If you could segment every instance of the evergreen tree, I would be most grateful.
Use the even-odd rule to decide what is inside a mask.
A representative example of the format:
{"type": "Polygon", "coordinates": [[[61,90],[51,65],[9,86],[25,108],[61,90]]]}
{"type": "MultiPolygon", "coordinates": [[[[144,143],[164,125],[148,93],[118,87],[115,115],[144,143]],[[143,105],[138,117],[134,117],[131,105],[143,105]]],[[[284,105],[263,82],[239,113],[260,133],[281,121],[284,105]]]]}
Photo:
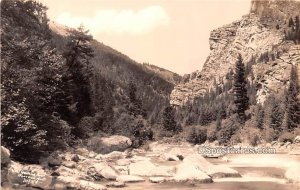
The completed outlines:
{"type": "MultiPolygon", "coordinates": [[[[82,117],[90,115],[93,113],[91,102],[90,85],[90,81],[89,81],[91,73],[90,66],[90,60],[93,56],[93,50],[89,44],[92,40],[92,36],[88,35],[88,31],[83,28],[85,27],[81,26],[76,30],[72,30],[69,39],[64,56],[66,60],[66,64],[71,75],[65,75],[64,80],[70,82],[66,89],[66,93],[72,97],[72,104],[70,107],[73,113],[70,118],[73,125],[77,125],[82,117]]],[[[75,127],[74,135],[80,135],[76,129],[75,127]]]]}
{"type": "Polygon", "coordinates": [[[187,141],[193,144],[197,144],[197,134],[195,126],[194,128],[193,126],[187,137],[187,141]]]}
{"type": "Polygon", "coordinates": [[[246,82],[245,73],[244,63],[243,63],[241,55],[239,53],[238,59],[236,63],[234,79],[233,91],[234,93],[234,103],[236,107],[236,113],[238,114],[240,123],[244,123],[246,119],[245,115],[245,111],[248,109],[249,105],[248,100],[249,102],[249,98],[247,96],[246,82]]]}
{"type": "Polygon", "coordinates": [[[297,127],[297,126],[300,122],[300,107],[297,97],[299,89],[297,85],[297,75],[296,71],[295,66],[292,66],[292,68],[290,78],[290,82],[287,90],[285,93],[285,115],[283,127],[287,129],[288,131],[292,131],[293,129],[297,127]]]}
{"type": "Polygon", "coordinates": [[[269,105],[271,106],[270,121],[270,128],[272,128],[277,134],[282,131],[282,127],[281,129],[284,114],[281,106],[279,101],[273,96],[271,96],[269,102],[270,100],[269,105]]]}
{"type": "Polygon", "coordinates": [[[255,120],[255,124],[257,128],[262,129],[264,128],[264,117],[265,115],[264,110],[261,104],[260,103],[257,107],[255,120]]]}
{"type": "Polygon", "coordinates": [[[294,26],[294,22],[292,16],[289,20],[289,24],[288,25],[289,27],[293,27],[294,26]]]}
{"type": "Polygon", "coordinates": [[[222,118],[220,117],[222,117],[220,112],[219,111],[217,116],[216,123],[216,131],[219,131],[221,129],[222,123],[222,118]]]}
{"type": "Polygon", "coordinates": [[[1,142],[12,151],[12,156],[17,158],[22,161],[37,162],[38,158],[42,152],[48,151],[52,148],[65,145],[68,136],[65,132],[71,128],[67,125],[61,125],[60,119],[54,121],[53,117],[61,118],[63,112],[61,108],[68,104],[65,100],[67,96],[64,94],[63,85],[62,74],[65,73],[62,57],[57,54],[51,45],[49,37],[50,31],[47,24],[46,9],[42,4],[31,0],[13,0],[9,1],[5,0],[1,2],[1,23],[3,23],[1,44],[3,48],[1,52],[1,69],[2,95],[1,106],[2,115],[1,120],[3,137],[1,142]],[[60,142],[56,141],[59,137],[60,142]]]}
{"type": "Polygon", "coordinates": [[[175,120],[175,114],[173,106],[169,105],[164,108],[163,115],[163,126],[165,130],[175,133],[179,132],[181,130],[180,127],[175,120]]]}
{"type": "Polygon", "coordinates": [[[137,88],[133,81],[129,81],[131,82],[128,85],[128,93],[129,101],[128,110],[130,114],[136,117],[136,116],[140,115],[145,118],[148,115],[143,107],[142,102],[137,96],[137,88]]]}

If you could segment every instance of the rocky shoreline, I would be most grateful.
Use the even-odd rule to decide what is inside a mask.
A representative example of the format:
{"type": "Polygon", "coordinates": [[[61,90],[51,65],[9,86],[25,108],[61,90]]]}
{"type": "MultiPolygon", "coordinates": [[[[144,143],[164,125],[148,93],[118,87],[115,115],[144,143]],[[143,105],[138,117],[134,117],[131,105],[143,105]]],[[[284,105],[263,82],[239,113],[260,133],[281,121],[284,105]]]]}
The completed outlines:
{"type": "MultiPolygon", "coordinates": [[[[188,143],[173,144],[160,142],[152,142],[145,148],[134,149],[130,148],[130,142],[126,137],[118,136],[113,136],[103,142],[102,138],[102,145],[105,141],[106,151],[111,149],[110,153],[102,154],[93,151],[83,147],[69,150],[64,152],[57,151],[50,156],[41,160],[39,165],[24,165],[11,160],[9,151],[5,148],[1,146],[2,184],[3,189],[22,189],[30,187],[33,189],[53,189],[62,190],[66,189],[97,190],[125,187],[129,183],[141,183],[146,181],[153,183],[178,183],[182,184],[205,183],[211,183],[222,178],[241,178],[239,172],[231,168],[225,164],[212,164],[199,153],[199,145],[194,146],[188,143]],[[127,149],[122,152],[116,150],[127,149]]],[[[298,183],[300,182],[299,177],[300,163],[290,168],[288,168],[285,175],[288,181],[298,183]]],[[[269,145],[272,147],[281,147],[286,150],[287,146],[292,153],[299,152],[299,138],[296,138],[294,143],[280,145],[277,142],[269,145]]],[[[221,159],[226,161],[226,155],[221,159]]],[[[230,158],[225,162],[231,162],[230,158]]]]}

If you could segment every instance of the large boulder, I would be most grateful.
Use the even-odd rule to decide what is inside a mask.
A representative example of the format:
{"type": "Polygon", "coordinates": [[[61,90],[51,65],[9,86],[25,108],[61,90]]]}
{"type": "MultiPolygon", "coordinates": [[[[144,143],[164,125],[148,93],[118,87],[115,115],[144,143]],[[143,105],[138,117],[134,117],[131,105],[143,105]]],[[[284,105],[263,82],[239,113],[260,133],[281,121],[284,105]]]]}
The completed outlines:
{"type": "Polygon", "coordinates": [[[205,158],[198,154],[194,154],[190,155],[185,158],[184,158],[183,162],[188,164],[195,165],[201,170],[213,178],[230,177],[241,177],[241,175],[235,170],[228,167],[224,165],[216,165],[212,164],[205,159],[205,158]]]}
{"type": "Polygon", "coordinates": [[[14,184],[27,184],[28,186],[40,188],[45,189],[51,189],[52,181],[52,176],[48,175],[42,167],[43,166],[37,165],[24,165],[14,162],[13,161],[8,169],[8,179],[9,183],[14,184]]]}
{"type": "Polygon", "coordinates": [[[132,141],[127,137],[118,135],[112,135],[114,136],[106,137],[93,137],[89,139],[88,146],[94,151],[98,153],[109,153],[115,151],[123,151],[130,147],[132,145],[132,141]]]}
{"type": "Polygon", "coordinates": [[[212,179],[205,173],[195,164],[187,163],[182,163],[176,166],[176,173],[174,177],[168,179],[169,181],[180,182],[188,182],[190,181],[202,183],[208,183],[212,182],[212,179]]]}
{"type": "Polygon", "coordinates": [[[145,176],[151,177],[152,176],[173,176],[175,171],[175,168],[171,166],[158,166],[154,165],[151,161],[147,160],[143,160],[145,161],[135,162],[137,163],[131,163],[129,166],[129,171],[130,175],[145,176]]]}
{"type": "Polygon", "coordinates": [[[102,162],[100,163],[95,164],[91,167],[95,168],[96,173],[101,176],[105,178],[106,179],[111,180],[115,180],[119,175],[118,171],[110,166],[107,163],[103,162],[102,162]]]}
{"type": "Polygon", "coordinates": [[[11,160],[10,159],[10,151],[6,148],[2,146],[1,147],[1,165],[5,165],[9,164],[11,160]]]}
{"type": "Polygon", "coordinates": [[[7,176],[8,181],[12,184],[12,183],[16,183],[20,184],[23,183],[21,178],[19,176],[20,171],[21,171],[24,166],[21,164],[17,162],[11,161],[11,164],[10,164],[8,169],[7,176]]]}

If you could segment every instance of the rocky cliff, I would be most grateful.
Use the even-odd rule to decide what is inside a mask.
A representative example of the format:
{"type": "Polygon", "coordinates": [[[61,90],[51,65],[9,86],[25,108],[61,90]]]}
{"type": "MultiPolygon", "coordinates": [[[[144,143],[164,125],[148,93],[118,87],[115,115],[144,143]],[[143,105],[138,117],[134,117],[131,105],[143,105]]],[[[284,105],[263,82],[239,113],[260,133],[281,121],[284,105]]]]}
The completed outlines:
{"type": "Polygon", "coordinates": [[[281,1],[264,1],[252,0],[250,12],[241,19],[232,23],[211,31],[209,41],[211,52],[204,64],[203,69],[199,72],[197,71],[189,75],[186,75],[183,83],[176,86],[172,92],[170,102],[174,105],[181,105],[202,95],[215,84],[222,86],[226,81],[226,74],[233,70],[236,60],[238,54],[241,54],[245,64],[251,61],[257,63],[253,68],[254,80],[258,85],[257,98],[257,102],[263,102],[270,91],[280,92],[288,82],[291,65],[300,63],[299,51],[299,47],[293,43],[285,40],[285,30],[287,27],[288,18],[299,14],[300,6],[300,2],[292,1],[288,1],[284,3],[281,1]],[[262,56],[268,57],[263,61],[259,58],[264,57],[262,56]]]}

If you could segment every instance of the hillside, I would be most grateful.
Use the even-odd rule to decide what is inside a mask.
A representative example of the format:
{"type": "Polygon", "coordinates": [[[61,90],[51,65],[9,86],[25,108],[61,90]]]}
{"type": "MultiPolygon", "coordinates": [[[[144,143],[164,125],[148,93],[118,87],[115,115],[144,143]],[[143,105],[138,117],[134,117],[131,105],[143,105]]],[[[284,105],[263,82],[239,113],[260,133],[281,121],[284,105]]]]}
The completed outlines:
{"type": "Polygon", "coordinates": [[[95,135],[121,134],[130,137],[135,142],[134,146],[139,146],[147,139],[146,135],[153,133],[150,125],[160,125],[162,117],[162,111],[169,103],[169,96],[174,86],[172,75],[180,77],[172,72],[165,70],[163,75],[131,59],[127,56],[97,41],[83,28],[73,29],[58,25],[52,22],[48,23],[46,12],[47,8],[39,2],[29,0],[25,1],[20,0],[6,1],[1,2],[1,20],[2,26],[1,31],[2,37],[1,41],[2,49],[1,54],[2,62],[1,67],[2,73],[1,77],[2,93],[2,131],[4,135],[1,142],[11,150],[14,158],[24,161],[37,162],[36,158],[56,149],[63,149],[95,135]],[[27,151],[33,151],[32,155],[28,156],[27,151]],[[35,137],[34,141],[28,140],[35,137]]]}
{"type": "MultiPolygon", "coordinates": [[[[150,67],[144,64],[138,63],[131,59],[127,56],[100,42],[93,40],[91,43],[91,47],[93,48],[95,56],[91,60],[94,66],[94,70],[95,74],[101,76],[106,80],[110,81],[116,85],[114,89],[120,89],[125,93],[127,86],[131,81],[135,83],[137,87],[137,95],[143,100],[143,104],[149,112],[149,116],[153,119],[157,119],[157,110],[161,108],[168,100],[169,95],[173,89],[174,85],[180,80],[180,76],[165,69],[158,71],[157,67],[150,67]]],[[[66,44],[62,42],[66,41],[67,35],[71,29],[52,22],[50,24],[50,28],[54,33],[54,41],[62,50],[66,44]]],[[[114,95],[120,94],[117,91],[114,95]]]]}

